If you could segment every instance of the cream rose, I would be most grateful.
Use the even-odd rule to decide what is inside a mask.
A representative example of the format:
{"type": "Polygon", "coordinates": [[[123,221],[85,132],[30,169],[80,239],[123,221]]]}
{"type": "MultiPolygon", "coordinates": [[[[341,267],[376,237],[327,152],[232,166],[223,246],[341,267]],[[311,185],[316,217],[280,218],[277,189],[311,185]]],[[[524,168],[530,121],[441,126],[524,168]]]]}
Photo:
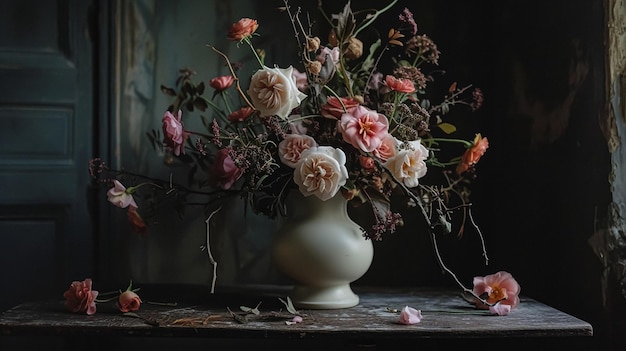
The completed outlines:
{"type": "Polygon", "coordinates": [[[294,170],[294,181],[298,186],[301,193],[305,196],[309,196],[314,195],[324,201],[333,197],[346,182],[348,176],[348,172],[345,166],[346,156],[342,150],[327,146],[321,146],[308,149],[302,152],[294,170]]]}
{"type": "Polygon", "coordinates": [[[398,140],[396,140],[396,154],[388,159],[383,165],[391,172],[394,177],[400,181],[406,186],[411,188],[419,185],[419,178],[423,177],[427,171],[427,167],[425,161],[428,157],[428,149],[421,144],[420,140],[410,141],[405,143],[398,140]]]}
{"type": "Polygon", "coordinates": [[[259,70],[252,75],[248,93],[255,108],[260,111],[260,117],[276,115],[285,120],[292,110],[297,107],[307,95],[303,93],[298,89],[295,78],[293,74],[293,67],[291,66],[285,69],[265,67],[259,70]]]}

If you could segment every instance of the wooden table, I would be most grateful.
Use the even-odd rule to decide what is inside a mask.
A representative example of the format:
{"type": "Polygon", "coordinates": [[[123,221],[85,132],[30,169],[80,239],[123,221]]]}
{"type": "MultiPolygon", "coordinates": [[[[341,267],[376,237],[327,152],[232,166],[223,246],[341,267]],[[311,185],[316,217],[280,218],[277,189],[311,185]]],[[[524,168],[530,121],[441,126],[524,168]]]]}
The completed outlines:
{"type": "Polygon", "coordinates": [[[268,346],[274,349],[312,350],[317,349],[390,349],[413,344],[421,349],[438,348],[443,346],[467,348],[472,345],[492,347],[555,345],[583,349],[590,341],[593,331],[590,324],[532,299],[521,296],[521,304],[507,316],[492,316],[484,311],[476,310],[460,297],[459,291],[420,288],[390,290],[355,288],[361,299],[359,305],[350,309],[328,310],[301,310],[303,322],[291,325],[285,323],[293,317],[284,307],[279,298],[286,300],[287,289],[254,289],[255,293],[236,291],[227,291],[211,294],[203,288],[184,286],[153,287],[138,291],[144,300],[161,303],[176,302],[176,306],[167,306],[144,302],[137,314],[141,318],[125,316],[115,309],[114,302],[98,304],[97,314],[91,316],[81,313],[71,313],[65,310],[62,299],[24,303],[4,312],[0,317],[0,350],[21,349],[26,346],[65,349],[71,348],[112,350],[123,348],[127,350],[147,349],[180,350],[198,347],[208,350],[254,348],[258,346],[268,346]],[[417,325],[403,325],[396,323],[400,315],[395,311],[407,305],[422,310],[423,320],[417,325]],[[249,314],[245,322],[237,320],[231,313],[243,314],[239,306],[255,307],[259,303],[260,315],[249,314]]]}

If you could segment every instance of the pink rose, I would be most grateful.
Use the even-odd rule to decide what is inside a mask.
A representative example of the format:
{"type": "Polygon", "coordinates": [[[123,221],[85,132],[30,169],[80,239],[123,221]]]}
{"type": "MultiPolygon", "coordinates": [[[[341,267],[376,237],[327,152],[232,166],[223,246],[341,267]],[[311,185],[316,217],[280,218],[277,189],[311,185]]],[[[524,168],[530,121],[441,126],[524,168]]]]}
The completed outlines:
{"type": "Polygon", "coordinates": [[[497,304],[502,306],[489,306],[476,299],[475,300],[476,307],[482,309],[493,309],[492,313],[500,314],[499,311],[502,312],[506,305],[510,306],[511,311],[520,303],[519,296],[521,288],[511,274],[505,271],[501,271],[494,274],[482,277],[478,276],[473,278],[473,292],[478,296],[486,295],[485,300],[490,304],[497,304]]]}
{"type": "Polygon", "coordinates": [[[171,148],[176,156],[180,155],[181,151],[184,155],[185,152],[184,147],[184,143],[189,136],[189,133],[185,132],[181,121],[182,117],[182,112],[180,109],[176,118],[171,112],[167,111],[162,119],[162,128],[164,135],[164,142],[167,146],[171,148]]]}
{"type": "Polygon", "coordinates": [[[236,166],[227,149],[221,149],[216,152],[214,161],[209,171],[210,176],[213,184],[221,187],[227,190],[231,188],[235,181],[237,181],[243,174],[243,170],[236,166]]]}
{"type": "Polygon", "coordinates": [[[325,201],[335,196],[340,189],[346,182],[348,178],[348,172],[345,165],[346,161],[346,155],[341,149],[328,146],[319,146],[303,151],[299,160],[295,167],[293,178],[301,193],[305,196],[309,196],[314,195],[323,201],[325,201]]]}
{"type": "Polygon", "coordinates": [[[87,315],[92,315],[96,313],[96,303],[95,301],[98,295],[98,291],[92,290],[92,280],[88,278],[81,282],[77,281],[72,282],[69,288],[63,295],[66,300],[65,303],[65,307],[72,312],[86,312],[87,315]]]}
{"type": "Polygon", "coordinates": [[[132,208],[138,208],[138,207],[133,197],[127,190],[118,180],[114,180],[114,187],[109,189],[107,192],[107,200],[116,206],[121,208],[125,208],[129,206],[132,208]]]}
{"type": "Polygon", "coordinates": [[[116,304],[119,310],[124,313],[131,311],[135,311],[138,310],[142,302],[139,296],[134,292],[130,290],[126,290],[119,296],[116,304]]]}
{"type": "Polygon", "coordinates": [[[373,152],[374,156],[375,156],[381,160],[384,161],[392,157],[396,154],[396,140],[391,134],[387,134],[387,136],[382,139],[382,143],[373,152]]]}
{"type": "Polygon", "coordinates": [[[234,81],[234,77],[230,75],[226,75],[226,76],[215,77],[209,81],[209,85],[213,88],[218,92],[219,92],[223,91],[227,89],[232,85],[234,81]]]}
{"type": "Polygon", "coordinates": [[[278,148],[280,160],[286,165],[294,169],[296,164],[299,161],[301,153],[305,150],[312,148],[317,146],[315,139],[311,137],[306,135],[292,134],[287,134],[285,139],[280,142],[278,148]]]}
{"type": "Polygon", "coordinates": [[[507,315],[511,310],[511,305],[507,305],[499,303],[496,303],[498,304],[489,307],[489,310],[491,314],[502,316],[507,315]]]}
{"type": "Polygon", "coordinates": [[[420,323],[422,318],[421,311],[411,307],[407,306],[405,306],[401,311],[399,319],[399,323],[408,325],[420,323]]]}
{"type": "Polygon", "coordinates": [[[347,113],[343,114],[338,124],[338,128],[342,135],[344,140],[352,145],[356,148],[366,152],[371,152],[380,146],[383,140],[388,134],[388,120],[384,115],[360,105],[347,113]]]}
{"type": "Polygon", "coordinates": [[[292,65],[285,69],[277,68],[279,67],[271,68],[264,66],[263,68],[256,71],[250,79],[250,85],[247,91],[254,106],[260,113],[261,117],[276,115],[284,120],[288,118],[289,114],[308,96],[298,89],[293,73],[292,65]]]}

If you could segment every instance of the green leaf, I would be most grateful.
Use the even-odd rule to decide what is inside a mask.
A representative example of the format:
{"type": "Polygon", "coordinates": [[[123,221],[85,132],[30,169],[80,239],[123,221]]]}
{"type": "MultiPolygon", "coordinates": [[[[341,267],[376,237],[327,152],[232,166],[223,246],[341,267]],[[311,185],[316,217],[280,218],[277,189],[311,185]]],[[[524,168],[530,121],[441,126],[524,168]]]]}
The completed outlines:
{"type": "Polygon", "coordinates": [[[451,134],[455,132],[456,131],[456,127],[453,125],[449,123],[445,123],[445,122],[437,125],[441,130],[447,134],[451,134]]]}
{"type": "Polygon", "coordinates": [[[279,299],[285,306],[288,312],[295,315],[298,315],[299,313],[295,308],[292,303],[291,299],[287,296],[287,301],[284,300],[280,298],[279,299]]]}

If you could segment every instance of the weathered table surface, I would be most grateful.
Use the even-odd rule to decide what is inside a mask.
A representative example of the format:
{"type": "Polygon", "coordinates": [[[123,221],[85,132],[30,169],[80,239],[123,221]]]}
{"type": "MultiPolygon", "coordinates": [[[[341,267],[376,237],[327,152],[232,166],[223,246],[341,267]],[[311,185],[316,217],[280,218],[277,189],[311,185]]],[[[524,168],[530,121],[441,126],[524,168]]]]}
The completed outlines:
{"type": "Polygon", "coordinates": [[[0,317],[0,335],[34,335],[119,337],[123,336],[231,338],[236,339],[360,339],[392,340],[430,338],[452,339],[465,338],[560,338],[592,336],[593,330],[590,324],[532,299],[521,296],[521,304],[507,316],[490,316],[486,311],[476,310],[461,297],[459,291],[423,288],[390,290],[355,288],[360,297],[360,304],[352,308],[333,310],[301,310],[303,322],[291,325],[285,323],[294,316],[287,312],[279,298],[286,299],[286,290],[259,290],[254,293],[228,292],[205,294],[192,287],[167,288],[169,299],[162,294],[165,289],[152,287],[152,291],[162,292],[152,295],[149,289],[140,291],[144,302],[136,313],[141,318],[125,316],[115,308],[115,302],[99,303],[97,313],[91,316],[81,313],[70,313],[64,307],[62,299],[24,303],[4,312],[0,317]],[[397,323],[400,314],[394,311],[407,305],[422,310],[423,319],[419,324],[405,325],[397,323]],[[249,314],[246,322],[238,321],[231,313],[242,314],[241,306],[254,307],[260,302],[259,315],[249,314]],[[176,306],[159,305],[151,302],[176,302],[176,306]]]}

